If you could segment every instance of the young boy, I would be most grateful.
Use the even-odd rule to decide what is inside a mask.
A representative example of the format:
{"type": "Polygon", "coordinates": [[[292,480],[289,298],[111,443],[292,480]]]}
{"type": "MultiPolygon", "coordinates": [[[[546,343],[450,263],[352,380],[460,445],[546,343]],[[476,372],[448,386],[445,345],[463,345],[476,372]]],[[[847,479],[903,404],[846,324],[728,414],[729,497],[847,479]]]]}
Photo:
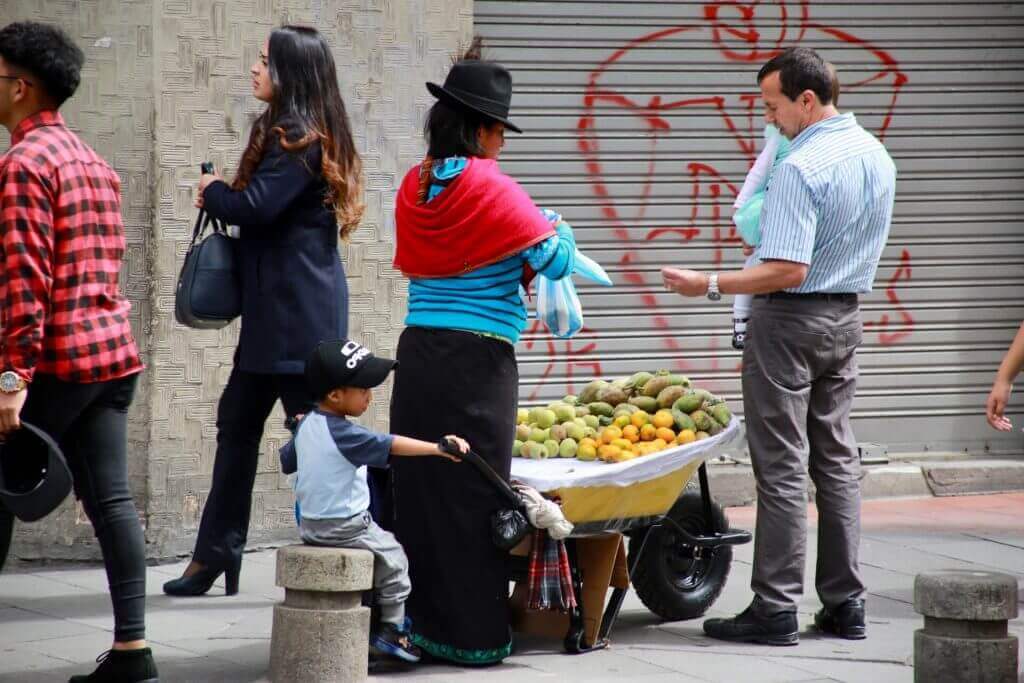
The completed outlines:
{"type": "MultiPolygon", "coordinates": [[[[421,652],[409,640],[404,605],[411,590],[406,555],[394,536],[373,522],[368,511],[370,500],[365,467],[386,467],[391,456],[440,456],[459,462],[458,458],[444,452],[439,445],[401,436],[375,433],[345,418],[361,416],[369,406],[373,387],[380,385],[397,365],[395,360],[376,357],[357,342],[343,340],[320,343],[307,362],[306,380],[318,403],[314,410],[302,418],[292,439],[279,452],[285,474],[296,472],[295,491],[300,511],[300,533],[304,542],[314,545],[366,549],[374,554],[374,593],[380,608],[380,628],[371,636],[371,647],[376,653],[391,655],[408,662],[419,662],[421,652]]],[[[449,436],[464,454],[470,446],[459,437],[449,436]]]]}

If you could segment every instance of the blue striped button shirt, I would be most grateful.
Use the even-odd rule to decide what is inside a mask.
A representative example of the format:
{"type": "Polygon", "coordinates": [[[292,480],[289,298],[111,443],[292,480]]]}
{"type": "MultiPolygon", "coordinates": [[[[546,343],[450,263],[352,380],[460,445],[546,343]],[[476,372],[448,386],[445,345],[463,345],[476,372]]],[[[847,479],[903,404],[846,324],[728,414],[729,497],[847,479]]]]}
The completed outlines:
{"type": "Polygon", "coordinates": [[[889,233],[894,201],[896,169],[884,146],[872,135],[859,126],[853,114],[848,113],[823,120],[802,131],[792,142],[789,155],[776,169],[768,187],[760,221],[762,242],[756,253],[761,260],[785,260],[809,265],[807,277],[801,285],[788,291],[801,293],[822,292],[865,293],[871,291],[879,260],[889,233]]]}

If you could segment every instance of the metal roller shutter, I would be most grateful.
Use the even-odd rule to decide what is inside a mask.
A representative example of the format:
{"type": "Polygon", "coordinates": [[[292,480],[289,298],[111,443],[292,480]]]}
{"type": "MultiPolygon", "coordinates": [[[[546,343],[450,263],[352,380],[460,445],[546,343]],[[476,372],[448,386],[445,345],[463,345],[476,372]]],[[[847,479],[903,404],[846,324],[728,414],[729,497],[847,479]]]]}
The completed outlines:
{"type": "Polygon", "coordinates": [[[588,330],[572,341],[554,340],[536,328],[519,345],[522,402],[541,403],[579,388],[581,378],[622,376],[642,369],[676,368],[740,406],[739,354],[730,348],[731,302],[687,301],[660,289],[659,266],[673,264],[705,269],[738,267],[742,260],[731,231],[731,201],[761,143],[762,115],[755,72],[778,48],[800,43],[818,50],[839,69],[843,90],[839,105],[885,141],[899,168],[895,218],[873,292],[862,304],[868,332],[860,357],[861,381],[854,412],[858,440],[885,443],[892,451],[1021,450],[1021,433],[1002,437],[988,428],[981,414],[993,373],[1024,314],[1020,289],[1024,276],[1024,162],[1024,3],[689,2],[476,0],[475,25],[489,55],[514,71],[513,117],[528,133],[510,137],[501,164],[542,205],[561,211],[575,227],[583,250],[606,266],[616,283],[614,290],[580,286],[588,330]]]}

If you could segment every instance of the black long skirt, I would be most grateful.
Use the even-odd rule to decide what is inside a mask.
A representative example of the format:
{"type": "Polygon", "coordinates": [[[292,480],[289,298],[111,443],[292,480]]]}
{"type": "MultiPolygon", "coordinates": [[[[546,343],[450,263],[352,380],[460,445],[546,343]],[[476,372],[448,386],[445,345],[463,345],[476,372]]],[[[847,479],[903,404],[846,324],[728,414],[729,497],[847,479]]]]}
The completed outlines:
{"type": "MultiPolygon", "coordinates": [[[[412,592],[407,604],[415,642],[432,656],[466,664],[483,664],[498,662],[510,653],[507,554],[496,549],[490,538],[490,516],[504,504],[496,490],[473,465],[429,457],[392,459],[393,530],[409,558],[412,592]]],[[[397,353],[398,362],[391,405],[391,433],[435,442],[449,433],[460,436],[503,477],[509,478],[518,389],[518,371],[513,347],[507,342],[466,332],[412,327],[402,332],[397,353]]]]}

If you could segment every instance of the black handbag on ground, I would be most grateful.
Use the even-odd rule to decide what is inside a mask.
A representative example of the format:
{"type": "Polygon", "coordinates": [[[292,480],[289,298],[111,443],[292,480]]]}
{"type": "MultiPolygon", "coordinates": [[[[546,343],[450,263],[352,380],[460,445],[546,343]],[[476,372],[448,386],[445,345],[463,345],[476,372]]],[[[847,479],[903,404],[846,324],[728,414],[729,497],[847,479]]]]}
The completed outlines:
{"type": "Polygon", "coordinates": [[[195,329],[218,329],[224,327],[241,314],[241,289],[237,272],[235,240],[227,235],[225,226],[201,209],[195,224],[191,241],[180,272],[175,293],[175,318],[179,323],[195,329]],[[212,224],[212,231],[204,237],[205,229],[212,224]]]}
{"type": "Polygon", "coordinates": [[[491,519],[492,542],[500,549],[506,551],[510,550],[521,542],[533,529],[527,517],[522,496],[494,471],[486,461],[473,451],[462,454],[454,443],[442,439],[439,445],[442,450],[472,463],[508,502],[509,508],[499,510],[492,514],[491,519]]]}

